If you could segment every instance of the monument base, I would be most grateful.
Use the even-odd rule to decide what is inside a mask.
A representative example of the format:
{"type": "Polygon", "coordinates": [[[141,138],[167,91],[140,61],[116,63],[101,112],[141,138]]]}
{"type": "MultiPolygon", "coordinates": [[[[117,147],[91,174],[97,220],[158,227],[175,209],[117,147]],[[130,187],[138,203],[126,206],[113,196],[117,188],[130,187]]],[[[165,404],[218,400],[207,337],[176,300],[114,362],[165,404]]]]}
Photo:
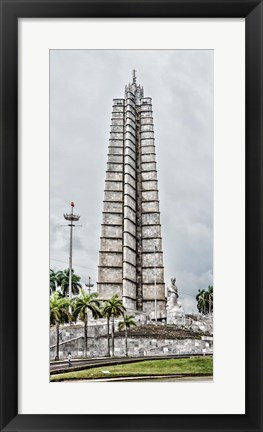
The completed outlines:
{"type": "Polygon", "coordinates": [[[185,326],[186,322],[185,316],[184,312],[181,307],[175,307],[171,309],[167,309],[167,324],[174,324],[180,326],[185,326]]]}

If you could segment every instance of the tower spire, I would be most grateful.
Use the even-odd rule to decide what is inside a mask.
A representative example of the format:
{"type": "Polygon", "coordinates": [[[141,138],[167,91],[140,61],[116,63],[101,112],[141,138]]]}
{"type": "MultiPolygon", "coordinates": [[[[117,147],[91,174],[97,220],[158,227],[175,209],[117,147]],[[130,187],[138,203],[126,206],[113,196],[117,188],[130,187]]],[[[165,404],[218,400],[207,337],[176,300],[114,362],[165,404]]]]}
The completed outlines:
{"type": "Polygon", "coordinates": [[[136,77],[137,79],[136,75],[136,71],[134,68],[132,72],[133,76],[133,84],[136,84],[136,77]]]}

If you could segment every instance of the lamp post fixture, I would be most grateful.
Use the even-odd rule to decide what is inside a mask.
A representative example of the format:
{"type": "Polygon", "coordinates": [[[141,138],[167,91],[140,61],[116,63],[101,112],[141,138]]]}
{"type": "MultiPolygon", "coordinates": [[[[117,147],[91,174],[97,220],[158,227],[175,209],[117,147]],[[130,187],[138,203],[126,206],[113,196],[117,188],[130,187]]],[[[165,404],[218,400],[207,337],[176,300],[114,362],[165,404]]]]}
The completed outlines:
{"type": "Polygon", "coordinates": [[[89,283],[84,285],[87,287],[88,287],[88,290],[90,296],[91,290],[91,289],[94,285],[95,284],[91,284],[91,278],[89,275],[89,283]]]}
{"type": "Polygon", "coordinates": [[[70,222],[68,225],[70,228],[70,238],[69,257],[69,298],[71,301],[72,297],[72,249],[73,231],[73,227],[75,226],[73,222],[75,222],[79,220],[80,217],[81,216],[73,213],[74,203],[72,202],[70,203],[71,209],[71,213],[67,214],[68,213],[64,214],[64,218],[70,222]]]}

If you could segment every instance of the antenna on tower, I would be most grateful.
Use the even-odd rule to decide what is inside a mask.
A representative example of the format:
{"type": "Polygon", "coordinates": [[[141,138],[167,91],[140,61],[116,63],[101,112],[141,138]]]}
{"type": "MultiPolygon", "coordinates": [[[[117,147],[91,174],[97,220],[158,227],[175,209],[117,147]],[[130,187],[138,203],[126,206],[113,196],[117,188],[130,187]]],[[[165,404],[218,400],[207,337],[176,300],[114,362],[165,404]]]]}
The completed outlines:
{"type": "Polygon", "coordinates": [[[133,69],[133,84],[136,84],[136,71],[137,70],[133,69]]]}

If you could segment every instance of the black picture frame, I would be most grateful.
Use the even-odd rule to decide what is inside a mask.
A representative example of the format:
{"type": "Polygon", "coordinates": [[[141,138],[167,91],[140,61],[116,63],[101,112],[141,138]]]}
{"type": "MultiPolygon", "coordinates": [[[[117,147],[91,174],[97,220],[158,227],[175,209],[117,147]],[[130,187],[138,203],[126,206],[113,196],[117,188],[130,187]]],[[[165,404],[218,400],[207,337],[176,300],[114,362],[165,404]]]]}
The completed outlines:
{"type": "Polygon", "coordinates": [[[262,54],[263,38],[263,8],[262,1],[256,0],[152,0],[131,1],[115,0],[32,0],[1,0],[1,146],[1,224],[0,297],[1,346],[0,421],[1,431],[138,431],[241,431],[254,432],[263,430],[262,411],[262,318],[261,311],[263,307],[262,300],[262,200],[262,94],[263,58],[262,54]],[[18,122],[17,118],[18,98],[18,21],[20,17],[37,18],[89,18],[102,17],[109,18],[138,17],[227,18],[244,17],[246,25],[246,209],[246,386],[246,413],[242,415],[84,415],[18,415],[18,228],[18,122]]]}

